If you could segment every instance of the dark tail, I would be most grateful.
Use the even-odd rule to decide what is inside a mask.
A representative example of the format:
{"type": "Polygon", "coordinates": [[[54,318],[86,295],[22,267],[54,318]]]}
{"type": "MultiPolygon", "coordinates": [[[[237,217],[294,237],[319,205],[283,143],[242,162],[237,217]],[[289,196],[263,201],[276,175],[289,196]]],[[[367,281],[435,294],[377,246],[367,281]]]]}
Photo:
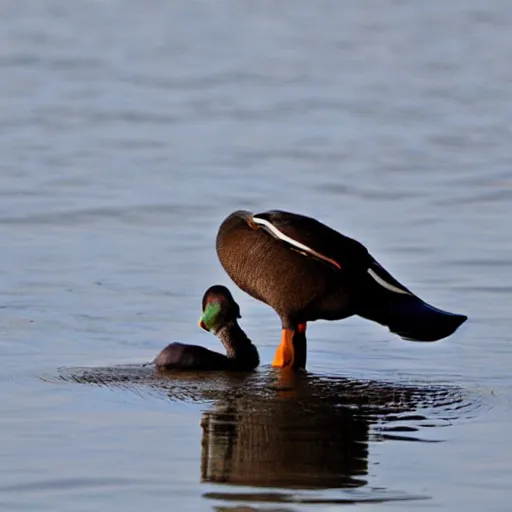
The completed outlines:
{"type": "Polygon", "coordinates": [[[467,320],[466,316],[443,311],[432,306],[423,301],[398,282],[378,262],[373,261],[368,271],[368,279],[363,293],[360,298],[357,313],[358,315],[387,326],[393,332],[405,339],[416,341],[437,341],[454,333],[459,326],[467,320]]]}

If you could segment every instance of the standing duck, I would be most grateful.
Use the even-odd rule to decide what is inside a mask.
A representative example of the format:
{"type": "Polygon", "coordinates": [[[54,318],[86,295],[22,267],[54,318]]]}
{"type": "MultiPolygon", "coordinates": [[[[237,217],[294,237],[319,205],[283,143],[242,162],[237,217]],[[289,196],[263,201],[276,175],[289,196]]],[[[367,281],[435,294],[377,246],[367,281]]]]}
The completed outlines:
{"type": "Polygon", "coordinates": [[[274,357],[273,367],[306,368],[306,323],[318,319],[339,320],[353,315],[357,315],[384,325],[403,338],[418,341],[435,341],[450,335],[466,320],[466,316],[442,311],[426,303],[391,276],[370,254],[362,244],[309,217],[284,211],[275,210],[256,214],[246,211],[237,211],[228,216],[221,224],[217,234],[216,247],[220,262],[230,277],[243,291],[272,307],[280,317],[282,324],[281,342],[274,357]]]}
{"type": "Polygon", "coordinates": [[[202,302],[202,314],[199,323],[200,327],[216,335],[225,347],[227,355],[221,354],[200,346],[177,343],[171,343],[159,353],[154,362],[157,368],[169,370],[199,370],[250,371],[257,367],[259,363],[259,356],[256,348],[238,324],[237,319],[241,318],[239,306],[227,288],[220,285],[215,285],[206,290],[202,302]]]}

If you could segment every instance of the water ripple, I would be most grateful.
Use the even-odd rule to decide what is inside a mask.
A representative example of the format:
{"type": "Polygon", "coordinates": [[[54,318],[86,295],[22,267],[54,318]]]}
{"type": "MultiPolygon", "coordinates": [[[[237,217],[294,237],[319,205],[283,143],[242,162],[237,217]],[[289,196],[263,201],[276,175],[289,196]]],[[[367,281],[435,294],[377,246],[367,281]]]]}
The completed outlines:
{"type": "Polygon", "coordinates": [[[146,393],[173,401],[189,402],[207,404],[218,404],[227,401],[242,409],[258,407],[266,411],[276,407],[292,407],[304,414],[313,414],[320,416],[330,410],[342,408],[376,426],[374,431],[377,436],[387,432],[411,432],[430,427],[441,427],[449,425],[454,421],[473,417],[481,412],[488,405],[488,397],[475,390],[469,391],[454,385],[430,383],[399,382],[353,379],[334,376],[317,375],[305,372],[294,375],[284,375],[264,367],[252,374],[235,374],[220,372],[161,372],[149,364],[90,368],[61,368],[58,375],[44,377],[50,382],[68,382],[117,388],[142,395],[146,393]]]}
{"type": "MultiPolygon", "coordinates": [[[[367,487],[368,459],[372,443],[391,441],[424,442],[442,442],[441,438],[431,436],[434,427],[446,427],[458,420],[477,414],[483,401],[481,396],[454,386],[429,383],[397,383],[374,380],[359,380],[306,373],[288,374],[264,368],[254,373],[231,374],[221,372],[203,373],[161,372],[149,364],[98,368],[61,368],[58,375],[44,378],[51,383],[79,383],[112,388],[141,397],[200,404],[202,409],[201,472],[202,481],[271,488],[322,489],[365,489],[360,497],[317,497],[283,494],[251,494],[250,501],[263,501],[317,503],[351,503],[359,501],[381,501],[400,499],[396,495],[382,496],[367,487]]],[[[240,498],[239,494],[211,493],[205,497],[228,500],[240,498]]]]}

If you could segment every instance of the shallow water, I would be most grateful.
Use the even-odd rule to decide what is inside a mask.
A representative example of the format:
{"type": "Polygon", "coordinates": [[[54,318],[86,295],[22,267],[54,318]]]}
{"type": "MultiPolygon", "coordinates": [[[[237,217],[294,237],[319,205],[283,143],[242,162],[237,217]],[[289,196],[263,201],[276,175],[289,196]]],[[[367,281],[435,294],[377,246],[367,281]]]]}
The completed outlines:
{"type": "Polygon", "coordinates": [[[337,510],[341,503],[357,503],[360,509],[508,510],[511,495],[512,339],[510,334],[512,181],[510,139],[512,100],[510,55],[512,7],[507,1],[361,2],[186,2],[93,0],[2,3],[0,7],[0,308],[1,398],[0,405],[0,509],[5,510],[164,510],[269,511],[337,510]],[[468,321],[452,338],[431,344],[409,343],[360,318],[309,326],[308,373],[289,383],[268,367],[281,334],[275,313],[235,289],[219,266],[213,245],[218,223],[238,207],[258,211],[276,207],[310,214],[363,242],[396,277],[431,304],[470,316],[468,321]],[[202,292],[214,283],[228,284],[242,308],[242,324],[259,348],[263,365],[254,375],[161,375],[140,364],[150,361],[167,342],[177,340],[220,350],[219,342],[197,327],[202,292]]]}

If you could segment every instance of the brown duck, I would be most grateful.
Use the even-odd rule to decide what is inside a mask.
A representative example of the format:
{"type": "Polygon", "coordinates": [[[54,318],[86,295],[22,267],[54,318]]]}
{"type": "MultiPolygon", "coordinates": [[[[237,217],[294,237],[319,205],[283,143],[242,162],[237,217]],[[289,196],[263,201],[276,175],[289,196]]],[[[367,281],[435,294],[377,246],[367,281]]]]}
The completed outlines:
{"type": "Polygon", "coordinates": [[[306,322],[320,319],[337,320],[357,315],[384,325],[403,338],[418,341],[435,341],[450,335],[466,320],[466,316],[442,311],[426,303],[395,279],[373,258],[362,244],[307,216],[276,210],[256,214],[246,211],[235,211],[222,222],[217,235],[216,248],[221,264],[234,282],[245,292],[272,307],[281,318],[282,326],[281,342],[274,357],[273,366],[280,367],[306,368],[306,322]]]}

